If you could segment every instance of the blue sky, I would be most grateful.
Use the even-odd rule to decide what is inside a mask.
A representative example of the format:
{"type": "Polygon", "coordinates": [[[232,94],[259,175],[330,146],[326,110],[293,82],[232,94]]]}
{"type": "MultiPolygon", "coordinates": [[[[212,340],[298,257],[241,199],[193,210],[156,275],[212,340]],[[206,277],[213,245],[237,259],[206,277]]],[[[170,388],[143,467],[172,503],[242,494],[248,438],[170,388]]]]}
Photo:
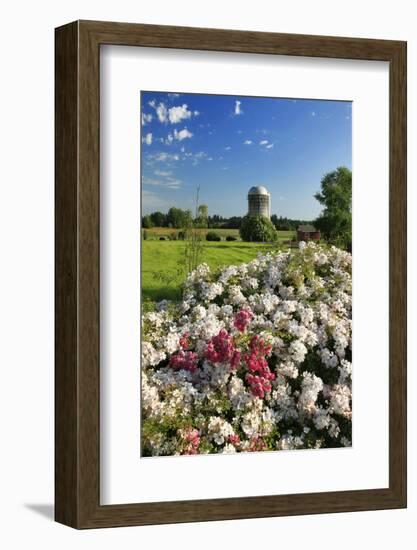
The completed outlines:
{"type": "Polygon", "coordinates": [[[320,180],[325,173],[343,165],[351,168],[351,143],[352,137],[351,102],[338,101],[269,98],[223,95],[141,92],[142,140],[141,148],[142,212],[146,214],[158,210],[165,212],[171,207],[193,208],[197,186],[200,186],[200,203],[209,205],[209,214],[218,214],[226,217],[245,215],[247,211],[247,192],[251,186],[260,185],[266,186],[271,195],[271,213],[295,219],[314,219],[322,209],[313,196],[320,188],[320,180]]]}

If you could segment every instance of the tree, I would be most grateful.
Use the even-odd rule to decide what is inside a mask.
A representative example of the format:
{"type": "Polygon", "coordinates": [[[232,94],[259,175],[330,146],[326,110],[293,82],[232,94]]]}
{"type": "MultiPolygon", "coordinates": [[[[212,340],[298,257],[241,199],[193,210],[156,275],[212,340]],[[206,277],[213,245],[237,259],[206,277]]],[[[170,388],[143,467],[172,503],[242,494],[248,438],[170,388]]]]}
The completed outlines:
{"type": "Polygon", "coordinates": [[[242,223],[239,230],[242,240],[253,242],[269,242],[276,241],[278,236],[274,226],[270,220],[263,216],[251,216],[247,215],[242,219],[242,223]]]}
{"type": "Polygon", "coordinates": [[[182,218],[183,220],[182,213],[183,211],[180,209],[175,207],[171,207],[168,212],[167,215],[167,221],[170,227],[178,228],[182,227],[182,218]]]}
{"type": "Polygon", "coordinates": [[[167,225],[171,227],[178,228],[184,228],[188,226],[192,220],[192,214],[190,210],[184,210],[175,207],[171,207],[168,212],[166,217],[167,219],[167,225]]]}
{"type": "Polygon", "coordinates": [[[352,221],[352,173],[347,167],[338,167],[336,170],[325,174],[321,181],[321,191],[315,194],[315,198],[325,207],[319,217],[315,220],[314,224],[321,232],[323,238],[328,242],[342,248],[351,249],[352,235],[351,229],[352,221]]]}
{"type": "Polygon", "coordinates": [[[301,220],[291,219],[282,216],[278,217],[275,213],[271,217],[271,221],[275,227],[279,231],[294,231],[301,225],[305,225],[313,223],[311,220],[301,220]]]}
{"type": "Polygon", "coordinates": [[[163,227],[167,224],[166,218],[167,218],[166,214],[163,213],[159,211],[157,211],[150,214],[150,215],[152,222],[155,227],[163,227]]]}
{"type": "Polygon", "coordinates": [[[221,227],[224,219],[223,217],[216,214],[215,215],[209,216],[208,217],[208,225],[210,228],[214,228],[221,227]]]}
{"type": "Polygon", "coordinates": [[[142,218],[142,224],[143,228],[147,228],[148,229],[153,227],[152,221],[150,215],[147,215],[142,218]]]}
{"type": "Polygon", "coordinates": [[[225,222],[224,227],[231,229],[239,229],[241,225],[242,221],[242,217],[238,216],[235,216],[231,217],[225,222]]]}

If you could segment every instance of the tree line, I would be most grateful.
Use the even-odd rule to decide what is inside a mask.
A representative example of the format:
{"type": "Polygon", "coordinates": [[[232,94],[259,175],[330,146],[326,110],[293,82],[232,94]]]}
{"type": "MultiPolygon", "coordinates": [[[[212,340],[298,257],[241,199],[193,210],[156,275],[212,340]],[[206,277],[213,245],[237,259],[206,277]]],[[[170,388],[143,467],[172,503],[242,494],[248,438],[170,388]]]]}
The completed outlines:
{"type": "MultiPolygon", "coordinates": [[[[163,227],[181,229],[188,226],[192,223],[198,223],[204,221],[204,225],[211,229],[217,229],[221,228],[228,229],[239,229],[245,217],[241,216],[224,217],[216,214],[212,215],[208,215],[208,210],[206,205],[200,205],[197,219],[193,216],[191,210],[174,207],[170,208],[167,213],[156,211],[142,217],[142,227],[148,229],[155,227],[163,227]]],[[[290,230],[296,230],[299,225],[311,223],[311,220],[304,220],[292,219],[274,214],[271,217],[271,221],[277,230],[281,231],[290,230]]]]}

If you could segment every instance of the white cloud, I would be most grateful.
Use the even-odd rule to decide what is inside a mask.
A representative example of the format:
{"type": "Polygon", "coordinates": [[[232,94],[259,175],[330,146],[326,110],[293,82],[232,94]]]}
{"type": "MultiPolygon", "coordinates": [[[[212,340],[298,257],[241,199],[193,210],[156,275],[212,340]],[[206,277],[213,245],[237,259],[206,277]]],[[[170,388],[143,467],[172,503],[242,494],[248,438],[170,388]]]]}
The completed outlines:
{"type": "Polygon", "coordinates": [[[188,138],[190,138],[194,135],[186,128],[183,129],[179,131],[175,130],[174,131],[174,137],[176,140],[183,141],[181,140],[188,138]]]}
{"type": "Polygon", "coordinates": [[[156,186],[163,187],[171,189],[179,189],[182,185],[182,181],[171,177],[167,177],[163,179],[159,179],[147,177],[148,176],[142,176],[142,184],[145,185],[156,186]]]}
{"type": "Polygon", "coordinates": [[[201,151],[195,153],[191,152],[185,152],[185,148],[181,148],[181,150],[183,154],[181,158],[181,160],[186,161],[191,161],[192,165],[194,166],[198,165],[200,161],[205,160],[213,160],[213,158],[208,156],[207,152],[201,151]]]}
{"type": "Polygon", "coordinates": [[[168,119],[168,111],[164,103],[159,103],[159,104],[156,108],[156,112],[158,119],[161,123],[166,123],[168,119]]]}
{"type": "Polygon", "coordinates": [[[225,147],[226,152],[227,151],[230,151],[231,150],[231,146],[229,146],[225,147]]]}
{"type": "Polygon", "coordinates": [[[154,155],[149,155],[148,158],[151,161],[161,162],[174,161],[178,161],[180,156],[176,154],[172,154],[164,152],[160,152],[154,155]]]}
{"type": "Polygon", "coordinates": [[[315,117],[316,116],[316,112],[314,111],[312,111],[311,114],[312,117],[315,117]]]}
{"type": "Polygon", "coordinates": [[[198,165],[200,160],[207,159],[207,153],[201,151],[194,154],[190,154],[186,155],[189,156],[193,157],[191,158],[193,166],[194,166],[198,165]]]}
{"type": "Polygon", "coordinates": [[[235,115],[239,115],[243,114],[243,111],[241,109],[241,101],[236,100],[235,102],[235,106],[234,113],[235,115]]]}
{"type": "Polygon", "coordinates": [[[251,145],[253,143],[252,140],[245,140],[244,143],[246,145],[251,145]]]}
{"type": "Polygon", "coordinates": [[[148,133],[142,138],[142,142],[146,144],[147,145],[151,145],[152,143],[152,133],[148,133]]]}
{"type": "Polygon", "coordinates": [[[172,134],[168,134],[166,139],[165,142],[168,145],[172,144],[173,140],[174,142],[174,136],[173,138],[172,134]]]}
{"type": "Polygon", "coordinates": [[[161,185],[161,181],[153,178],[150,178],[146,176],[142,176],[142,184],[145,185],[161,185]]]}
{"type": "Polygon", "coordinates": [[[184,104],[181,106],[175,106],[170,108],[168,112],[168,116],[170,124],[175,124],[181,122],[182,120],[191,118],[193,113],[189,111],[187,106],[188,105],[184,104]]]}
{"type": "Polygon", "coordinates": [[[170,204],[167,202],[154,192],[146,188],[142,188],[142,204],[144,212],[150,212],[161,209],[162,210],[169,208],[170,204]]]}
{"type": "Polygon", "coordinates": [[[205,152],[201,151],[197,153],[193,156],[198,159],[206,158],[207,156],[207,154],[205,152]]]}
{"type": "Polygon", "coordinates": [[[146,124],[151,122],[153,118],[153,115],[151,114],[142,113],[141,120],[142,125],[145,126],[146,124]]]}
{"type": "Polygon", "coordinates": [[[173,175],[171,174],[173,173],[169,171],[155,170],[154,174],[157,176],[165,177],[173,175]]]}
{"type": "Polygon", "coordinates": [[[193,111],[195,112],[189,110],[187,104],[184,104],[180,106],[167,107],[164,102],[160,102],[157,106],[155,101],[153,100],[148,103],[156,112],[159,121],[164,124],[176,124],[182,121],[182,120],[189,119],[193,116],[199,116],[199,111],[193,111]]]}
{"type": "Polygon", "coordinates": [[[183,181],[172,178],[168,178],[165,186],[170,189],[179,189],[181,186],[182,188],[182,182],[183,181]]]}
{"type": "Polygon", "coordinates": [[[273,143],[269,143],[269,141],[264,139],[265,140],[261,140],[259,143],[260,146],[265,148],[266,149],[271,149],[275,146],[274,145],[273,143]]]}
{"type": "Polygon", "coordinates": [[[156,104],[155,100],[152,100],[148,102],[148,105],[152,107],[153,108],[157,107],[156,106],[156,104]]]}

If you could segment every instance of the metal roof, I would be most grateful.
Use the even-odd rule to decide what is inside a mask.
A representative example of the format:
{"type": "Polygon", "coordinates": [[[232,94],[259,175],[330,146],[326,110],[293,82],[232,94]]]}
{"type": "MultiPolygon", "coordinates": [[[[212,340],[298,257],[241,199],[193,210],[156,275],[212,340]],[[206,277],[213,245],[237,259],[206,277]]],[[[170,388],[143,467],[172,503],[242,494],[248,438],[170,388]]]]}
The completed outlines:
{"type": "Polygon", "coordinates": [[[305,225],[300,225],[297,230],[303,232],[308,233],[317,232],[317,230],[313,225],[309,224],[305,225]]]}
{"type": "Polygon", "coordinates": [[[267,190],[264,186],[255,186],[251,188],[248,193],[250,195],[269,195],[268,191],[267,190]]]}

